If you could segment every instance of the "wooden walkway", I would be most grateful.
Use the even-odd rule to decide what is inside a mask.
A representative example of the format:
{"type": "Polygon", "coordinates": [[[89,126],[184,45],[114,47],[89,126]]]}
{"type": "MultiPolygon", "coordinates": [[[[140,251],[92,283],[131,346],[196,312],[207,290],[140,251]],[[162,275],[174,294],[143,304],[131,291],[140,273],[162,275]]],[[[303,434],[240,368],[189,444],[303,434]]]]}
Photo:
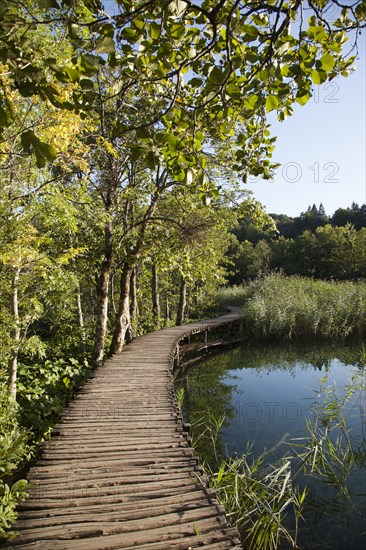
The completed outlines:
{"type": "Polygon", "coordinates": [[[20,535],[5,546],[18,548],[94,550],[131,548],[148,549],[190,549],[203,547],[213,549],[242,549],[236,529],[228,528],[223,507],[217,502],[214,492],[208,489],[175,401],[172,377],[172,364],[178,342],[185,336],[236,321],[241,317],[237,312],[216,319],[162,330],[137,338],[120,354],[114,356],[98,369],[66,409],[51,438],[44,446],[41,459],[31,468],[28,478],[32,485],[28,499],[19,508],[19,516],[15,528],[20,535]]]}

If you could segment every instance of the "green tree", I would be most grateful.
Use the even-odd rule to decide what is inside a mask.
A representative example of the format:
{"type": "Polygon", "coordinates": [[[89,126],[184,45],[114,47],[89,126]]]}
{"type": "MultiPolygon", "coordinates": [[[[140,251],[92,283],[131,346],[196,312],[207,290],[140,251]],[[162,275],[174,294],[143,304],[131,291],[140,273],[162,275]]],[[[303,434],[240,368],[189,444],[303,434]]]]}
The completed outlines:
{"type": "Polygon", "coordinates": [[[317,247],[317,258],[315,275],[320,278],[330,278],[343,279],[355,276],[356,272],[355,242],[356,236],[356,232],[353,226],[347,225],[344,227],[332,227],[329,223],[324,227],[318,228],[316,232],[317,247]]]}
{"type": "MultiPolygon", "coordinates": [[[[27,97],[35,96],[62,109],[71,109],[82,114],[92,106],[100,68],[107,65],[120,76],[113,92],[126,113],[134,109],[127,97],[144,98],[154,106],[147,112],[143,122],[128,124],[116,117],[116,131],[121,135],[140,129],[139,139],[153,140],[149,158],[152,164],[158,164],[166,142],[170,144],[168,157],[175,160],[174,175],[180,179],[188,169],[201,168],[200,149],[207,133],[213,138],[226,139],[231,136],[237,144],[237,164],[245,176],[251,173],[269,175],[270,165],[268,159],[273,147],[264,119],[267,112],[277,111],[280,121],[292,114],[292,103],[304,104],[310,99],[312,87],[340,74],[347,75],[354,58],[344,59],[343,48],[349,31],[361,29],[365,19],[365,1],[361,0],[345,6],[333,0],[293,1],[287,3],[271,0],[257,4],[234,0],[194,2],[184,0],[140,2],[135,0],[118,0],[119,13],[109,17],[99,0],[47,0],[16,2],[5,0],[0,11],[2,49],[0,58],[7,67],[9,86],[18,88],[21,94],[27,97]],[[47,56],[36,55],[43,50],[26,39],[25,34],[39,32],[47,26],[50,37],[57,41],[67,41],[74,50],[70,62],[47,56]],[[75,83],[75,93],[65,102],[54,83],[75,83]],[[183,136],[192,141],[195,156],[178,154],[176,149],[183,136]],[[329,8],[337,5],[337,19],[327,20],[329,8]],[[308,13],[309,19],[304,21],[304,7],[308,13]]],[[[12,110],[5,91],[2,86],[1,126],[6,127],[12,121],[12,110]]],[[[37,156],[52,156],[45,146],[41,145],[32,133],[30,140],[37,156]]],[[[138,143],[133,147],[137,155],[144,147],[138,143]]]]}
{"type": "MultiPolygon", "coordinates": [[[[61,111],[36,99],[24,98],[16,91],[8,88],[8,98],[12,105],[12,122],[3,132],[3,141],[0,145],[1,156],[0,163],[2,174],[0,189],[1,200],[0,257],[2,268],[2,291],[7,300],[3,307],[10,322],[3,327],[11,327],[5,338],[9,343],[4,349],[2,360],[8,362],[9,372],[8,386],[12,394],[16,396],[17,365],[20,352],[35,357],[44,357],[46,345],[33,329],[35,323],[45,314],[46,301],[50,302],[52,293],[56,296],[59,290],[64,301],[68,301],[65,278],[69,276],[69,289],[73,288],[73,276],[64,268],[77,251],[68,241],[68,233],[76,230],[78,212],[71,203],[70,198],[77,199],[82,191],[74,173],[85,168],[84,155],[86,148],[79,138],[86,125],[77,115],[68,111],[61,111]],[[41,157],[36,153],[38,168],[34,167],[33,159],[18,140],[14,139],[14,135],[26,135],[30,128],[37,131],[41,149],[46,142],[48,150],[59,151],[52,164],[48,162],[46,156],[41,157]]],[[[55,298],[52,320],[55,328],[58,308],[55,298]]],[[[64,94],[71,92],[65,89],[64,94]]]]}

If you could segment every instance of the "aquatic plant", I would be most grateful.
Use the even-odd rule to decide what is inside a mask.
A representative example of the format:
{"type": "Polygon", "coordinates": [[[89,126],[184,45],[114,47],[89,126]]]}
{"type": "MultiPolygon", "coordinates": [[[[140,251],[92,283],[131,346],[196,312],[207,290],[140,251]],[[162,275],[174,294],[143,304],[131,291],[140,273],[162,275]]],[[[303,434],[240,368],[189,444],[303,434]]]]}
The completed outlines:
{"type": "Polygon", "coordinates": [[[278,273],[274,273],[250,282],[244,285],[220,290],[218,297],[219,306],[234,305],[242,306],[244,315],[243,326],[243,335],[248,338],[269,339],[323,338],[330,339],[356,336],[363,337],[366,333],[366,283],[362,281],[355,282],[349,281],[340,282],[317,280],[296,276],[288,277],[278,273]]]}
{"type": "Polygon", "coordinates": [[[314,534],[313,529],[320,517],[325,516],[333,522],[335,517],[343,518],[350,514],[363,514],[361,508],[352,501],[352,481],[359,470],[366,467],[366,429],[365,404],[366,387],[365,370],[360,363],[359,369],[345,385],[339,386],[328,380],[327,374],[322,378],[320,388],[314,391],[314,398],[307,421],[307,433],[301,438],[292,439],[286,443],[291,451],[274,464],[267,464],[266,457],[273,452],[273,448],[256,458],[252,455],[250,443],[242,456],[227,457],[219,434],[225,422],[225,415],[217,417],[209,411],[202,411],[200,417],[193,416],[192,428],[195,448],[199,451],[212,487],[216,490],[219,501],[224,505],[230,523],[238,528],[245,548],[253,549],[300,548],[304,538],[314,534]],[[353,427],[354,414],[361,415],[362,430],[358,433],[353,427]],[[327,488],[324,496],[322,491],[317,495],[317,483],[327,488]],[[308,534],[306,523],[313,526],[308,534]]]}
{"type": "Polygon", "coordinates": [[[297,540],[299,524],[302,514],[302,510],[306,494],[306,488],[302,492],[294,485],[290,460],[283,460],[277,465],[265,465],[263,456],[256,458],[252,456],[250,444],[240,457],[224,457],[219,451],[220,447],[218,443],[220,431],[225,422],[225,417],[216,418],[210,413],[192,423],[195,448],[200,448],[202,438],[214,450],[208,453],[210,458],[214,456],[215,460],[203,461],[205,471],[209,478],[211,487],[216,490],[219,501],[225,508],[229,522],[237,527],[246,548],[258,550],[274,550],[279,548],[284,541],[292,548],[297,548],[297,540]]]}

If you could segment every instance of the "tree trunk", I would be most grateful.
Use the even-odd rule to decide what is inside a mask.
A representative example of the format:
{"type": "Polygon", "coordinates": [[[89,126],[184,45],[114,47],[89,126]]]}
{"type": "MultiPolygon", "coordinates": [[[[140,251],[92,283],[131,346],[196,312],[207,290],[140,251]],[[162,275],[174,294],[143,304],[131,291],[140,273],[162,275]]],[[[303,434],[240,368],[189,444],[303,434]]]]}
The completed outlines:
{"type": "Polygon", "coordinates": [[[135,265],[131,273],[130,284],[130,323],[128,328],[126,332],[126,339],[127,343],[131,341],[135,335],[132,326],[133,323],[136,324],[138,319],[138,313],[137,290],[137,269],[135,265]]]}
{"type": "Polygon", "coordinates": [[[161,314],[160,303],[159,286],[159,282],[157,268],[156,264],[152,264],[152,307],[153,317],[155,324],[156,328],[160,328],[160,322],[161,314]]]}
{"type": "Polygon", "coordinates": [[[108,310],[109,287],[110,279],[110,274],[113,261],[113,236],[111,223],[107,223],[105,229],[105,259],[102,264],[100,273],[97,284],[96,329],[92,361],[94,367],[98,367],[103,363],[105,342],[105,338],[107,330],[108,310]]]}
{"type": "Polygon", "coordinates": [[[182,275],[181,279],[180,290],[180,296],[177,315],[176,324],[178,325],[182,325],[184,320],[186,305],[186,281],[184,277],[182,275]]]}
{"type": "Polygon", "coordinates": [[[167,296],[165,304],[165,317],[166,321],[169,321],[170,319],[170,312],[169,299],[167,296]]]}
{"type": "Polygon", "coordinates": [[[19,316],[18,287],[21,269],[18,266],[15,271],[12,283],[12,290],[10,307],[13,320],[14,327],[11,334],[13,342],[13,347],[8,364],[8,387],[11,395],[16,399],[17,383],[17,376],[18,358],[21,332],[20,334],[19,316]]]}
{"type": "Polygon", "coordinates": [[[76,292],[77,290],[77,310],[78,324],[80,331],[81,338],[82,344],[82,350],[85,355],[86,347],[86,340],[85,329],[83,312],[82,307],[81,295],[80,286],[78,282],[76,292]]]}
{"type": "Polygon", "coordinates": [[[127,331],[130,325],[130,309],[129,305],[130,289],[131,276],[133,269],[127,262],[123,268],[120,281],[120,294],[119,305],[112,342],[110,348],[110,355],[117,353],[122,351],[127,331]]]}

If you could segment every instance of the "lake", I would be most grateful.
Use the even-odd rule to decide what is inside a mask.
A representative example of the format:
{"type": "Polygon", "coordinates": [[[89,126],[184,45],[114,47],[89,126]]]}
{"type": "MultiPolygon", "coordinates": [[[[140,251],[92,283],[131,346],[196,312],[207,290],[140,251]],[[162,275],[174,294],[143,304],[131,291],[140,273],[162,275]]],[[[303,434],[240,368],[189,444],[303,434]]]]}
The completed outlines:
{"type": "MultiPolygon", "coordinates": [[[[333,479],[300,475],[296,478],[300,486],[307,485],[309,492],[307,499],[306,518],[299,539],[300,547],[308,549],[357,550],[366,547],[366,465],[365,450],[366,424],[365,355],[362,346],[325,344],[297,345],[293,344],[279,345],[263,343],[259,345],[243,345],[227,348],[218,353],[208,351],[200,358],[186,356],[176,375],[176,388],[184,388],[183,414],[195,427],[194,434],[198,442],[196,449],[206,461],[213,463],[215,451],[204,433],[206,419],[225,416],[226,420],[216,444],[216,452],[233,456],[242,454],[251,444],[251,453],[256,457],[261,456],[266,464],[277,464],[285,457],[291,457],[304,447],[295,447],[294,444],[306,444],[309,440],[308,420],[324,429],[325,421],[333,416],[332,425],[336,425],[334,397],[345,402],[339,419],[346,419],[354,447],[360,453],[362,465],[357,464],[347,469],[342,462],[334,467],[334,475],[338,478],[344,477],[348,498],[333,479]],[[356,387],[356,381],[360,386],[347,400],[344,388],[356,387]]],[[[343,430],[333,427],[331,439],[335,445],[343,430]]],[[[297,468],[300,461],[293,459],[293,473],[297,468]]]]}

